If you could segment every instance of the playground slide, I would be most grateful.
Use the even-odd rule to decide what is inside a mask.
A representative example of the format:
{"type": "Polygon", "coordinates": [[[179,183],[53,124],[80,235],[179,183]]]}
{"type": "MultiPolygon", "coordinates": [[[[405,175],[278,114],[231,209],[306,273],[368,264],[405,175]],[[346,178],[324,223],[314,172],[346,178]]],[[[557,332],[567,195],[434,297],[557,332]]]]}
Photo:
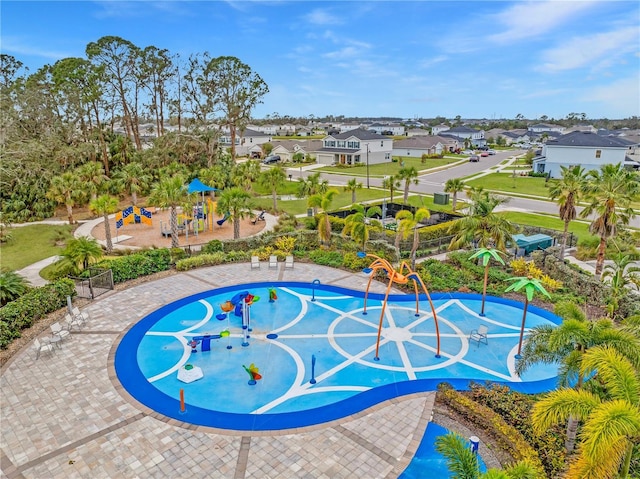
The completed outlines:
{"type": "Polygon", "coordinates": [[[226,214],[225,214],[223,218],[219,220],[217,220],[217,224],[220,226],[228,219],[230,215],[228,213],[226,214]]]}

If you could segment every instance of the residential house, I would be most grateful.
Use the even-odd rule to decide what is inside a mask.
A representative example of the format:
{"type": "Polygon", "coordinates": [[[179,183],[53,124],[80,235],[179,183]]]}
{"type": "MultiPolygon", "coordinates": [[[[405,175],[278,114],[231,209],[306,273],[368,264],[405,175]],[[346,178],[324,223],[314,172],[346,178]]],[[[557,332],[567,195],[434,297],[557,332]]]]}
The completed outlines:
{"type": "Polygon", "coordinates": [[[430,134],[428,130],[420,128],[412,128],[406,131],[406,133],[407,137],[418,136],[425,136],[430,134]]]}
{"type": "Polygon", "coordinates": [[[316,156],[316,152],[322,148],[323,144],[322,140],[275,140],[272,142],[273,148],[271,154],[280,156],[282,162],[293,162],[293,156],[299,152],[305,156],[309,154],[312,158],[316,156]]]}
{"type": "Polygon", "coordinates": [[[542,148],[542,155],[533,161],[533,171],[540,173],[547,173],[552,179],[561,177],[561,166],[569,167],[579,165],[586,170],[598,169],[605,164],[624,164],[627,152],[630,146],[630,142],[614,137],[605,137],[588,132],[573,132],[548,141],[542,148]]]}
{"type": "Polygon", "coordinates": [[[458,126],[451,128],[442,134],[442,136],[453,136],[463,141],[468,140],[472,146],[476,147],[485,146],[486,142],[483,130],[476,130],[472,128],[465,126],[458,126]]]}
{"type": "MultiPolygon", "coordinates": [[[[261,132],[246,128],[242,131],[238,130],[235,138],[236,150],[236,156],[248,156],[253,147],[257,145],[261,145],[268,142],[272,139],[270,135],[265,134],[261,132]]],[[[231,136],[228,128],[223,128],[221,132],[220,143],[223,146],[231,146],[231,136]]]]}
{"type": "Polygon", "coordinates": [[[338,129],[340,133],[342,133],[355,130],[361,127],[361,125],[357,123],[343,123],[338,126],[338,129]]]}
{"type": "Polygon", "coordinates": [[[399,140],[394,141],[393,145],[392,156],[414,157],[421,158],[423,154],[430,155],[440,155],[447,147],[440,141],[440,137],[428,136],[414,136],[399,140]]]}
{"type": "Polygon", "coordinates": [[[386,136],[380,135],[372,131],[366,130],[360,128],[355,130],[335,134],[326,136],[322,141],[323,145],[316,153],[316,162],[320,164],[330,165],[341,164],[347,165],[370,164],[379,164],[391,161],[391,157],[393,148],[393,140],[386,136]]]}
{"type": "Polygon", "coordinates": [[[440,133],[447,131],[451,128],[449,125],[443,124],[438,124],[440,125],[433,126],[431,129],[431,134],[435,136],[440,135],[440,133]]]}
{"type": "Polygon", "coordinates": [[[562,133],[565,131],[565,127],[558,125],[547,124],[540,123],[528,126],[527,131],[534,133],[555,132],[562,133]]]}
{"type": "Polygon", "coordinates": [[[501,134],[505,139],[507,145],[519,144],[528,144],[532,141],[532,137],[526,130],[522,129],[515,130],[511,130],[505,131],[501,134]]]}
{"type": "Polygon", "coordinates": [[[374,123],[368,126],[368,130],[374,131],[378,134],[383,135],[397,136],[401,136],[405,134],[405,126],[395,123],[374,123]]]}

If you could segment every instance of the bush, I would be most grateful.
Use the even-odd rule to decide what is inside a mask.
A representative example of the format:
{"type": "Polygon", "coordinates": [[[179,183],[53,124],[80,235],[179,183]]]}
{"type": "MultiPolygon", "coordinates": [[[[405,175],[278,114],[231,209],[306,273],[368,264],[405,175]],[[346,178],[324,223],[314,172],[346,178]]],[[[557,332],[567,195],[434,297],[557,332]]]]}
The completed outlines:
{"type": "Polygon", "coordinates": [[[341,267],[343,263],[343,254],[339,251],[314,250],[310,252],[309,257],[313,262],[320,265],[329,266],[337,268],[341,267]]]}
{"type": "Polygon", "coordinates": [[[9,303],[0,309],[0,349],[6,349],[13,339],[20,337],[22,330],[31,327],[34,321],[66,305],[66,296],[76,296],[75,283],[69,279],[61,279],[53,283],[33,289],[16,300],[9,303]]]}
{"type": "Polygon", "coordinates": [[[207,266],[212,266],[222,264],[226,261],[226,255],[221,252],[215,252],[217,253],[202,254],[180,260],[176,264],[176,270],[181,271],[186,271],[197,268],[207,266]]]}
{"type": "Polygon", "coordinates": [[[222,241],[218,240],[210,240],[202,249],[202,253],[211,253],[220,252],[224,251],[224,244],[222,241]]]}
{"type": "Polygon", "coordinates": [[[113,280],[115,284],[143,276],[152,274],[170,269],[171,263],[171,253],[169,249],[164,248],[162,249],[154,249],[146,251],[137,252],[127,256],[105,260],[100,262],[98,266],[104,268],[111,268],[113,275],[113,280]]]}

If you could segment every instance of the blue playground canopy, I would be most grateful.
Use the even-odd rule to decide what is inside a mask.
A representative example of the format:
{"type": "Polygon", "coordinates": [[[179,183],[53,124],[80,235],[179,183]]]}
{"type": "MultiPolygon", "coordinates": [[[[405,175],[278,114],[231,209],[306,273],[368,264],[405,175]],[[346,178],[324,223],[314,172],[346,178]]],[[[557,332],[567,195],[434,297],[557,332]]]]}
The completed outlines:
{"type": "Polygon", "coordinates": [[[197,178],[193,179],[188,186],[188,193],[201,192],[217,191],[218,189],[204,184],[197,178]]]}

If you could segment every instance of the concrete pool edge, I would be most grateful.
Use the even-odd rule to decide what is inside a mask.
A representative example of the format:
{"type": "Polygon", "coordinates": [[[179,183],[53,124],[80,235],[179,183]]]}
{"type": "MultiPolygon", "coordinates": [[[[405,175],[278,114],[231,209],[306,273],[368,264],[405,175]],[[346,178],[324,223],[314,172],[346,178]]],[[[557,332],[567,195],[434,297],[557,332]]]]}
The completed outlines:
{"type": "MultiPolygon", "coordinates": [[[[354,396],[328,405],[303,411],[273,414],[242,414],[222,412],[190,406],[183,415],[179,410],[179,400],[157,391],[147,380],[138,368],[129,366],[138,362],[134,361],[136,335],[130,333],[142,330],[162,316],[190,302],[209,296],[213,292],[220,294],[250,288],[271,287],[291,287],[312,288],[309,282],[286,282],[270,281],[241,284],[219,288],[215,288],[178,299],[151,312],[137,322],[130,325],[116,339],[109,354],[108,363],[109,378],[120,395],[131,399],[132,404],[157,418],[165,418],[188,428],[201,427],[211,428],[228,433],[268,431],[284,433],[310,427],[327,425],[356,415],[365,414],[376,406],[415,395],[436,391],[439,383],[446,382],[458,389],[467,389],[470,383],[485,382],[471,379],[432,378],[398,382],[370,389],[354,396]]],[[[557,387],[556,377],[539,381],[516,383],[505,381],[489,381],[493,383],[505,384],[517,391],[528,393],[543,392],[557,387]]],[[[365,292],[322,283],[317,289],[364,298],[365,292]]],[[[456,293],[432,293],[433,300],[450,299],[464,299],[479,300],[482,296],[478,294],[456,293]]],[[[529,306],[531,312],[557,324],[561,319],[550,312],[534,306],[529,306]]],[[[505,304],[522,309],[522,303],[510,299],[487,296],[487,301],[505,304]]],[[[413,294],[390,295],[390,301],[410,302],[415,300],[413,294]]],[[[370,292],[369,299],[381,299],[384,295],[370,292]]]]}

